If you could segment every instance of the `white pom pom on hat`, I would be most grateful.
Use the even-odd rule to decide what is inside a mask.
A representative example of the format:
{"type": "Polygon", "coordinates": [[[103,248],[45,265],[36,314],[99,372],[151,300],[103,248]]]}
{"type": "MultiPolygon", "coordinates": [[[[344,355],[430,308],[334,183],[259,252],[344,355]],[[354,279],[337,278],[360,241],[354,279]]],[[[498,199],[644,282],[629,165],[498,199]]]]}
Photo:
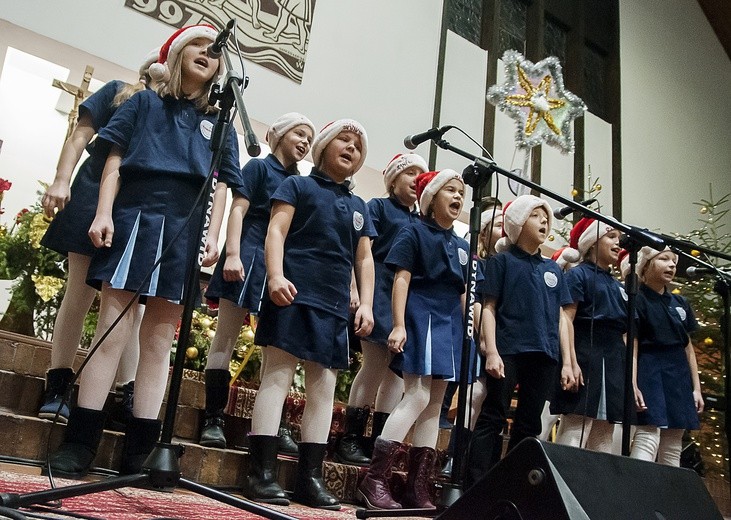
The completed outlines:
{"type": "MultiPolygon", "coordinates": [[[[181,50],[191,41],[197,38],[207,38],[214,42],[218,34],[216,28],[208,24],[199,24],[180,28],[170,36],[160,49],[157,62],[150,65],[148,72],[152,79],[159,82],[167,82],[170,78],[170,65],[175,63],[181,50]]],[[[219,60],[218,74],[222,72],[222,60],[219,60]]]]}
{"type": "Polygon", "coordinates": [[[279,117],[270,127],[267,132],[266,139],[273,154],[276,149],[281,139],[287,132],[296,127],[302,125],[308,126],[311,130],[314,138],[317,134],[314,124],[305,116],[296,112],[289,112],[279,117]]]}
{"type": "Polygon", "coordinates": [[[412,167],[417,167],[423,173],[428,172],[428,166],[424,158],[417,154],[413,153],[405,153],[394,156],[383,171],[385,188],[389,190],[396,179],[405,169],[412,167]]]}
{"type": "Polygon", "coordinates": [[[149,74],[149,69],[152,64],[156,63],[159,57],[160,48],[159,47],[150,51],[144,59],[138,70],[139,75],[140,79],[149,74]]]}
{"type": "Polygon", "coordinates": [[[327,124],[320,132],[314,140],[311,147],[313,160],[316,167],[319,168],[321,163],[322,153],[329,143],[343,131],[349,131],[354,133],[360,137],[361,145],[361,156],[352,173],[356,173],[363,165],[367,154],[368,144],[368,140],[366,132],[363,126],[357,121],[350,119],[340,119],[327,124]]]}

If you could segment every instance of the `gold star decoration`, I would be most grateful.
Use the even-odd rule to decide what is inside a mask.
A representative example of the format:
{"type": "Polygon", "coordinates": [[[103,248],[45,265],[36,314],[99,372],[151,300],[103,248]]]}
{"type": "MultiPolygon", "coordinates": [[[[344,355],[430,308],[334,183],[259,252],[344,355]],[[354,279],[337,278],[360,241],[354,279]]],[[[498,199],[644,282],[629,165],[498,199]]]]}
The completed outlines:
{"type": "Polygon", "coordinates": [[[505,81],[488,89],[487,99],[514,120],[517,126],[516,145],[520,148],[529,148],[544,143],[557,147],[564,153],[573,152],[574,142],[572,132],[572,121],[576,118],[582,116],[586,108],[582,100],[564,88],[561,67],[557,57],[549,57],[535,64],[527,60],[517,51],[509,50],[504,53],[502,60],[505,66],[505,81]]]}

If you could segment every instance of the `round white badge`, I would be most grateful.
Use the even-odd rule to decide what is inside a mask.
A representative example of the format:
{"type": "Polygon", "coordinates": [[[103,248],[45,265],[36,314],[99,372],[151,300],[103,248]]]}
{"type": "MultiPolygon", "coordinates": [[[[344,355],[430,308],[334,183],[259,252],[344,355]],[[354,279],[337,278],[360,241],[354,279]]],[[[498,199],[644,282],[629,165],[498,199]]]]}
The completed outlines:
{"type": "Polygon", "coordinates": [[[628,296],[626,292],[624,287],[620,286],[619,289],[621,296],[624,301],[628,301],[628,296]]]}
{"type": "Polygon", "coordinates": [[[544,275],[544,281],[547,286],[551,288],[552,288],[556,287],[558,283],[558,279],[556,275],[554,273],[550,272],[545,272],[544,275]]]}
{"type": "Polygon", "coordinates": [[[355,211],[353,215],[353,224],[354,228],[356,231],[360,231],[363,227],[364,223],[364,219],[363,215],[359,212],[355,211]]]}
{"type": "Polygon", "coordinates": [[[200,124],[200,131],[202,135],[206,140],[210,140],[212,133],[213,127],[213,123],[210,121],[206,120],[202,120],[200,124]]]}
{"type": "Polygon", "coordinates": [[[459,248],[458,251],[458,258],[461,265],[467,265],[468,261],[468,253],[463,248],[459,248]]]}
{"type": "Polygon", "coordinates": [[[681,321],[685,321],[687,317],[687,314],[684,308],[677,306],[679,307],[675,307],[675,309],[679,316],[681,320],[681,321]]]}

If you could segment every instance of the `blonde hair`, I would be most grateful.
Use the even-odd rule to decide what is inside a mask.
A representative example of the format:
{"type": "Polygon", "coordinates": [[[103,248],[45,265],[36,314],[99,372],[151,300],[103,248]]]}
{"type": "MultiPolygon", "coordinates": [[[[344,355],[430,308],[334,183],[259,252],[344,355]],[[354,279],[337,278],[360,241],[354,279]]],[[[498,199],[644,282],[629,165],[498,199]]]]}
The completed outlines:
{"type": "MultiPolygon", "coordinates": [[[[169,63],[170,70],[170,79],[166,82],[155,82],[151,87],[160,97],[171,96],[177,99],[181,99],[185,97],[182,91],[182,60],[179,56],[171,68],[169,63]]],[[[219,110],[215,106],[208,104],[208,94],[212,85],[215,82],[216,76],[215,73],[205,84],[201,91],[196,97],[191,99],[196,109],[206,114],[215,113],[219,110]]]]}
{"type": "Polygon", "coordinates": [[[145,90],[146,86],[146,82],[140,81],[132,86],[132,84],[124,83],[122,87],[118,90],[115,96],[112,101],[112,107],[118,107],[126,101],[136,93],[140,91],[145,90]]]}

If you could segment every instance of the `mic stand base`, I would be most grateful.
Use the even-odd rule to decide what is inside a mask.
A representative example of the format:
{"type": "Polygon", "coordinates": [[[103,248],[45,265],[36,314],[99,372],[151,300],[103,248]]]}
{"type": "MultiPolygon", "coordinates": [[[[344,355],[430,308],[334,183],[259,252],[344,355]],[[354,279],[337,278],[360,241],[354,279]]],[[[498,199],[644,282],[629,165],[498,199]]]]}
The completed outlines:
{"type": "Polygon", "coordinates": [[[443,483],[438,508],[442,510],[450,507],[463,495],[462,483],[448,482],[443,483]]]}

